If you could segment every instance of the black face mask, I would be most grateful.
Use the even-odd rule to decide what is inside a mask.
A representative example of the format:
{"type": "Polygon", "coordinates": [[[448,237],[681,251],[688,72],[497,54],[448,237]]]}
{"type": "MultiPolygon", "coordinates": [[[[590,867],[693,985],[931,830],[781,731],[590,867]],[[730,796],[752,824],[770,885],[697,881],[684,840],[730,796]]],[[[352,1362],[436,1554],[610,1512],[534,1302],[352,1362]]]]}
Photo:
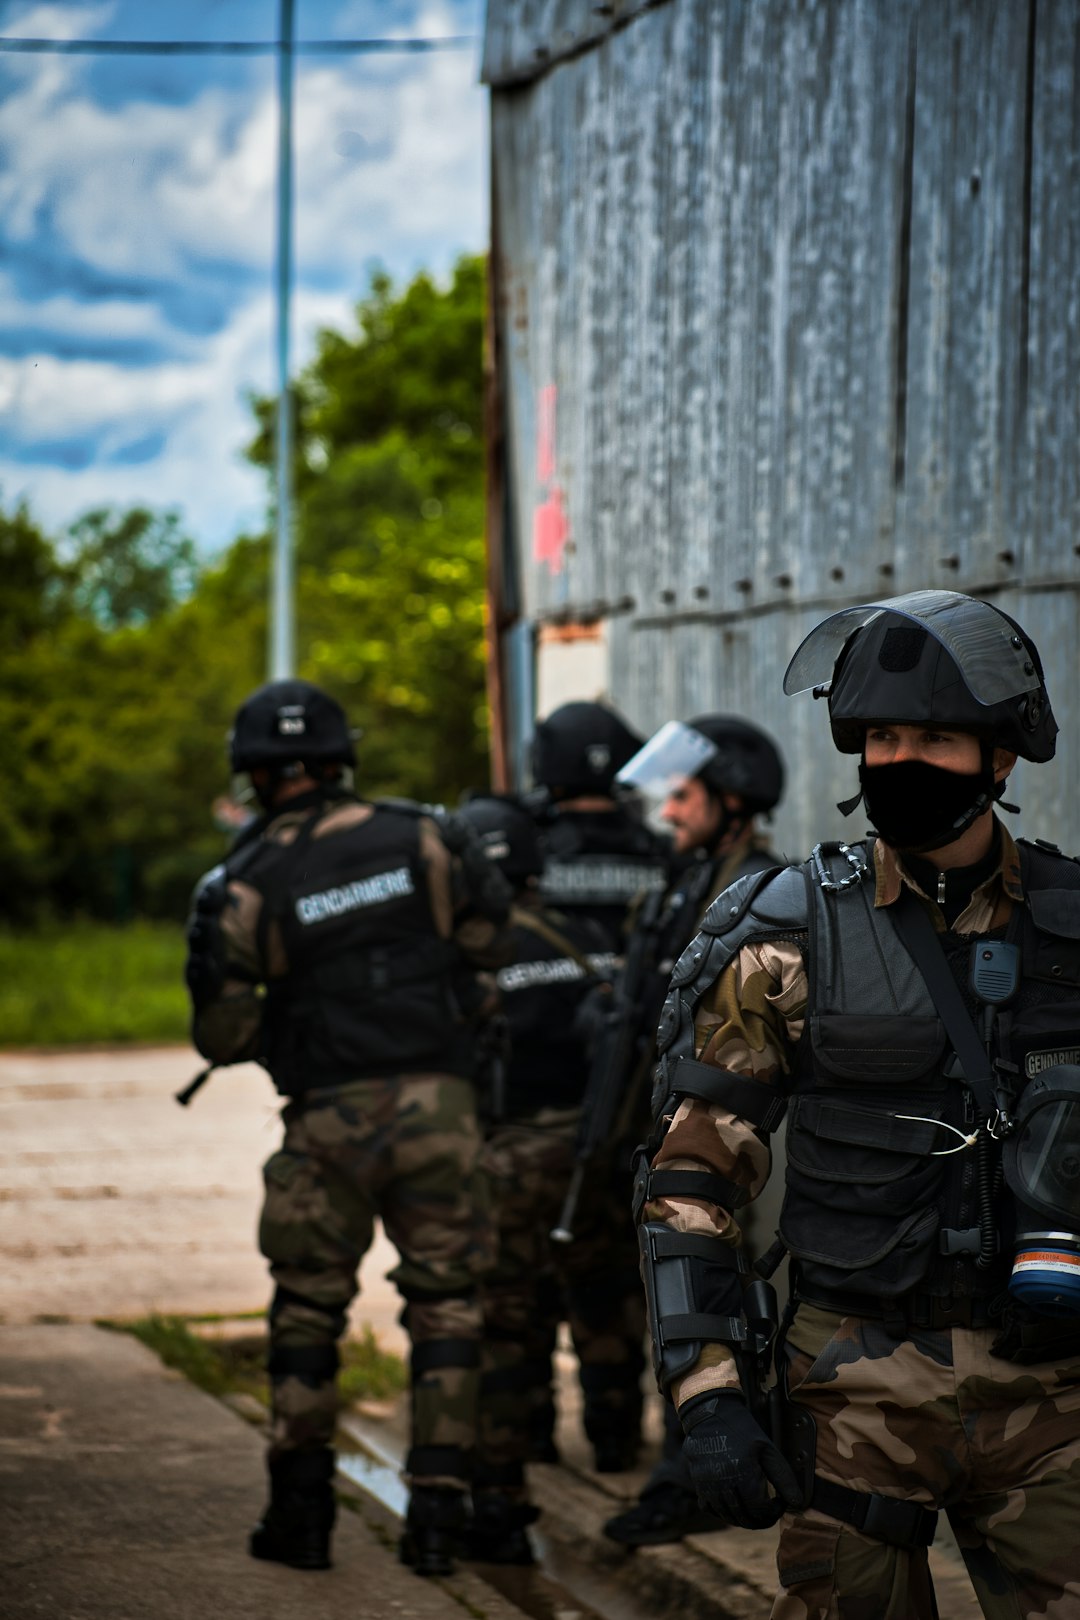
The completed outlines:
{"type": "Polygon", "coordinates": [[[885,842],[898,850],[917,853],[944,847],[958,839],[977,818],[999,798],[1005,783],[995,784],[991,753],[985,749],[981,767],[975,774],[960,774],[918,760],[870,767],[863,760],[859,773],[866,808],[871,822],[885,842]]]}

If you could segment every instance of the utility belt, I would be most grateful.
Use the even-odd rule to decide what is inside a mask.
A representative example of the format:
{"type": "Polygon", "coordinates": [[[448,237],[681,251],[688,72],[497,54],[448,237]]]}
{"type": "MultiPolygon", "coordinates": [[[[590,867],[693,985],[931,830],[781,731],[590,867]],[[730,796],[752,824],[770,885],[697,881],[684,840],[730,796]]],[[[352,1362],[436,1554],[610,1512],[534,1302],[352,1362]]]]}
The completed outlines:
{"type": "Polygon", "coordinates": [[[978,1329],[998,1325],[1001,1313],[999,1306],[995,1311],[996,1297],[965,1296],[961,1297],[935,1296],[923,1291],[915,1292],[886,1303],[880,1299],[855,1293],[805,1292],[796,1288],[793,1296],[798,1302],[839,1314],[882,1321],[887,1327],[895,1321],[900,1334],[911,1327],[938,1330],[957,1327],[978,1329]]]}

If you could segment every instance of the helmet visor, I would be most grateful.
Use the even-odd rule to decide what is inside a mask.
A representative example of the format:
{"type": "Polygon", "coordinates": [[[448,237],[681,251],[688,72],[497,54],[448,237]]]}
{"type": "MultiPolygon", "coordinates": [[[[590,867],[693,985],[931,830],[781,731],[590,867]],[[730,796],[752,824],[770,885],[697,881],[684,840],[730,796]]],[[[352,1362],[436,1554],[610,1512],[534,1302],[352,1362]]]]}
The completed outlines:
{"type": "Polygon", "coordinates": [[[681,722],[669,721],[617,772],[616,782],[623,787],[635,789],[651,799],[664,799],[678,783],[696,775],[717,755],[717,746],[702,733],[681,722]]]}
{"type": "Polygon", "coordinates": [[[1021,637],[991,605],[960,593],[936,590],[922,590],[874,603],[844,609],[826,619],[805,638],[790,661],[782,688],[788,696],[829,682],[842,649],[854,633],[884,612],[893,612],[922,627],[942,644],[955,662],[971,695],[981,704],[992,705],[1037,689],[1040,683],[1035,663],[1021,637]]]}

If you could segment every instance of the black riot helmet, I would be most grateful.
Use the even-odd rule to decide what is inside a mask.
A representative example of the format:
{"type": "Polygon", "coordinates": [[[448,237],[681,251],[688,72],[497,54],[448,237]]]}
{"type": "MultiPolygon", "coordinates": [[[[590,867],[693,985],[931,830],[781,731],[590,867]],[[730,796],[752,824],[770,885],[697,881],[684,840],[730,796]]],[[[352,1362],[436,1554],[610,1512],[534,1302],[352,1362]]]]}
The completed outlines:
{"type": "Polygon", "coordinates": [[[690,719],[687,724],[714,744],[717,752],[695,773],[714,794],[730,793],[738,796],[749,813],[767,813],[775,807],[782,796],[784,781],[784,768],[777,746],[766,733],[753,724],[734,716],[722,714],[709,714],[690,719]]]}
{"type": "Polygon", "coordinates": [[[299,678],[268,682],[252,693],[238,709],[228,743],[231,769],[240,774],[264,766],[280,769],[287,765],[322,766],[336,763],[351,766],[356,762],[353,741],[343,708],[333,697],[315,685],[299,678]]]}
{"type": "Polygon", "coordinates": [[[643,740],[613,710],[596,701],[573,701],[562,705],[537,724],[531,749],[531,765],[534,781],[549,790],[556,799],[588,794],[610,795],[616,772],[641,748],[643,740]]]}
{"type": "Polygon", "coordinates": [[[801,644],[786,671],[783,690],[790,694],[813,687],[816,695],[827,695],[833,739],[841,753],[862,754],[867,726],[875,722],[937,726],[966,732],[1036,763],[1053,758],[1057,727],[1046,691],[1038,650],[1013,619],[993,605],[956,592],[926,590],[843,610],[822,622],[801,644]]]}
{"type": "Polygon", "coordinates": [[[517,889],[541,875],[544,863],[539,834],[534,819],[520,803],[509,797],[477,795],[464,804],[457,814],[471,825],[477,834],[484,856],[498,867],[509,883],[517,889]]]}

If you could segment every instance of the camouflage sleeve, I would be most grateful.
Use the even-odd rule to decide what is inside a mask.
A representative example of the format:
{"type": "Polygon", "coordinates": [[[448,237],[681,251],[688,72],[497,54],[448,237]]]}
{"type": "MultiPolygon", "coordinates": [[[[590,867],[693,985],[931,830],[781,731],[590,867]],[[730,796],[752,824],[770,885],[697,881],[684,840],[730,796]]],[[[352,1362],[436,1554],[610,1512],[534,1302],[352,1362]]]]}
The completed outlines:
{"type": "Polygon", "coordinates": [[[228,886],[226,903],[220,921],[226,976],[220,994],[194,1011],[192,1026],[193,1045],[209,1061],[223,1066],[256,1058],[259,1053],[262,1003],[257,987],[267,978],[267,964],[263,962],[257,944],[259,914],[262,902],[258,892],[242,882],[232,881],[228,886]]]}
{"type": "Polygon", "coordinates": [[[493,971],[510,960],[512,952],[512,933],[505,922],[497,922],[474,907],[461,860],[447,848],[434,821],[426,817],[420,821],[420,843],[427,870],[430,902],[437,927],[442,937],[454,940],[468,964],[479,970],[493,971]]]}
{"type": "MultiPolygon", "coordinates": [[[[782,1087],[791,1070],[793,1050],[802,1034],[809,988],[802,953],[794,941],[778,941],[745,945],[698,1005],[695,1023],[695,1055],[702,1061],[763,1084],[782,1087]]],[[[770,1147],[748,1122],[716,1105],[684,1097],[671,1117],[653,1165],[658,1168],[714,1171],[748,1190],[750,1202],[758,1196],[767,1181],[771,1163],[770,1147]]],[[[663,1222],[678,1231],[719,1237],[738,1246],[742,1234],[733,1213],[703,1200],[663,1198],[647,1204],[643,1218],[663,1222]]],[[[676,1384],[676,1405],[713,1387],[738,1387],[739,1381],[731,1350],[724,1344],[706,1346],[693,1370],[676,1384]]]]}

